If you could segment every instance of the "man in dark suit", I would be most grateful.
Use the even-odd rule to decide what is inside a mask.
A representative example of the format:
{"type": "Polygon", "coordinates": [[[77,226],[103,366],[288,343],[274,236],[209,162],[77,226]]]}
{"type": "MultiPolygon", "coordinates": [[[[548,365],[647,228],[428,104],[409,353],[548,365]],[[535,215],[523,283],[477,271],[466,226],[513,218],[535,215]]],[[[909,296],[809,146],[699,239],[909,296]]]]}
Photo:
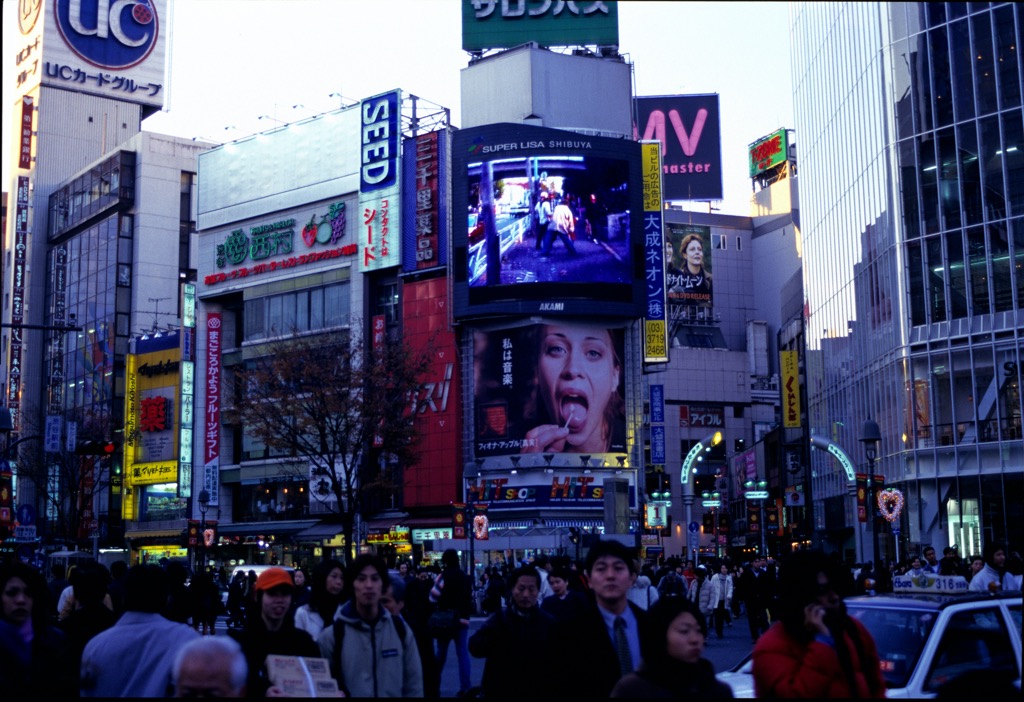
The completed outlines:
{"type": "Polygon", "coordinates": [[[768,626],[767,611],[768,601],[773,591],[768,575],[765,571],[767,560],[763,557],[756,557],[745,571],[741,577],[742,590],[744,594],[750,633],[753,642],[756,642],[761,633],[767,630],[768,626]]]}
{"type": "Polygon", "coordinates": [[[637,576],[633,550],[616,541],[602,539],[591,548],[586,560],[586,570],[594,599],[575,619],[557,622],[552,634],[553,650],[560,654],[552,657],[552,667],[546,679],[552,681],[553,697],[571,699],[607,698],[618,679],[635,668],[640,662],[639,632],[645,621],[646,612],[628,601],[627,595],[637,576]]]}

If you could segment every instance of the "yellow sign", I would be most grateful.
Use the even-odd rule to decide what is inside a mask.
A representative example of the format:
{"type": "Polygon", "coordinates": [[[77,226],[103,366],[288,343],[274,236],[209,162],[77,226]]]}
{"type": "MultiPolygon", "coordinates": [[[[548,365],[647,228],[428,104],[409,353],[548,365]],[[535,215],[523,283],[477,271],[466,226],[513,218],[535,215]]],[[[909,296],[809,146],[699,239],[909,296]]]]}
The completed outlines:
{"type": "Polygon", "coordinates": [[[645,142],[640,144],[642,157],[641,163],[643,202],[643,208],[645,212],[660,212],[662,208],[662,172],[660,160],[660,142],[645,142]]]}
{"type": "Polygon", "coordinates": [[[397,530],[384,533],[373,533],[367,534],[367,543],[372,544],[407,543],[411,542],[411,535],[407,527],[405,530],[397,530]]]}
{"type": "Polygon", "coordinates": [[[661,359],[668,360],[667,337],[667,325],[665,320],[655,320],[645,319],[645,336],[644,340],[645,346],[645,359],[661,359]]]}
{"type": "Polygon", "coordinates": [[[128,354],[126,361],[126,377],[123,466],[125,491],[122,501],[122,517],[129,521],[136,519],[138,492],[132,488],[137,485],[175,483],[178,479],[178,429],[176,408],[180,401],[180,349],[176,347],[142,354],[128,354]]]}
{"type": "Polygon", "coordinates": [[[782,383],[783,416],[785,428],[797,428],[801,426],[800,418],[801,414],[798,359],[798,351],[780,351],[782,383]]]}

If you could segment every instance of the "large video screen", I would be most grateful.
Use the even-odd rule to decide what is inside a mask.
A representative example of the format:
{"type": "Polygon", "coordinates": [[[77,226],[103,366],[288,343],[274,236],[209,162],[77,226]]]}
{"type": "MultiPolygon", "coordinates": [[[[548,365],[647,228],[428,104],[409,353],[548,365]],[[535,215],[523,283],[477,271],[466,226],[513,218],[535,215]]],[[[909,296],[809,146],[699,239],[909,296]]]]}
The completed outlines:
{"type": "Polygon", "coordinates": [[[564,322],[557,319],[520,327],[474,332],[474,395],[475,429],[474,452],[477,457],[500,455],[573,453],[601,457],[605,454],[626,453],[624,330],[601,323],[564,322]]]}
{"type": "Polygon", "coordinates": [[[643,308],[642,215],[639,144],[633,141],[596,137],[526,125],[498,124],[456,132],[453,149],[453,239],[454,311],[455,317],[534,313],[577,315],[584,314],[639,316],[643,308]]]}

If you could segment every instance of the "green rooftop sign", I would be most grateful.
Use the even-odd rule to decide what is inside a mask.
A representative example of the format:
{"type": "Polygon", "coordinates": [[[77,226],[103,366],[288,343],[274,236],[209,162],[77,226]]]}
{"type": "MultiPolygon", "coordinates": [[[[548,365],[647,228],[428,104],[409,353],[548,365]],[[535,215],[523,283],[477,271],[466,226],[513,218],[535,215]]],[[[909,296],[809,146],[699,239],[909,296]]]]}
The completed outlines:
{"type": "Polygon", "coordinates": [[[618,46],[618,3],[611,1],[578,0],[574,2],[559,0],[463,0],[463,33],[462,47],[466,52],[515,47],[533,41],[544,47],[584,45],[618,46]]]}

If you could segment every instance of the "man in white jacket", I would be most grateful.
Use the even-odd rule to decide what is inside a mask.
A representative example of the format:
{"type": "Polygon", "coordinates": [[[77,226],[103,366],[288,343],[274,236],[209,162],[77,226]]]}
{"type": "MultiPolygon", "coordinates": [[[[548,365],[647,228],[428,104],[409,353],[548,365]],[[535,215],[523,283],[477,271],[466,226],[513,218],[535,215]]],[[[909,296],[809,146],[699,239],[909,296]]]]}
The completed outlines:
{"type": "Polygon", "coordinates": [[[996,592],[1004,590],[1010,591],[1020,589],[1014,577],[1005,571],[1006,552],[1005,548],[1001,543],[989,542],[982,551],[985,564],[984,568],[971,579],[969,587],[970,591],[996,592]]]}
{"type": "Polygon", "coordinates": [[[727,565],[723,564],[720,568],[720,572],[713,576],[710,581],[710,607],[713,614],[715,631],[720,640],[723,636],[723,625],[727,622],[730,627],[732,626],[730,608],[733,595],[733,581],[727,565]]]}

